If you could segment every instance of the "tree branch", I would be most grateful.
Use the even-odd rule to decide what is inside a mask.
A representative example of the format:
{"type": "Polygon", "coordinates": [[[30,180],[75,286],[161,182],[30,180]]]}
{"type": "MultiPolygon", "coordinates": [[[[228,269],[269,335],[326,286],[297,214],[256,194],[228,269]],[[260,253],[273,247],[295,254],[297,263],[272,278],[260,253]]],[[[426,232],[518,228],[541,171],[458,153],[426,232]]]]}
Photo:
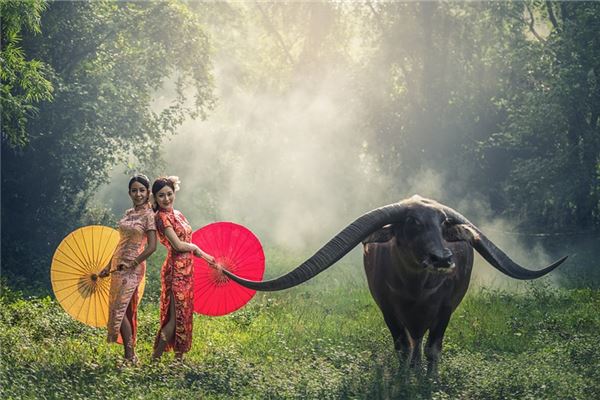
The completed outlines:
{"type": "Polygon", "coordinates": [[[70,75],[78,64],[92,54],[93,54],[99,49],[101,45],[115,38],[118,33],[118,30],[114,29],[107,33],[101,38],[94,42],[88,47],[81,47],[75,54],[71,54],[68,61],[60,71],[61,74],[66,75],[70,75]]]}
{"type": "Polygon", "coordinates": [[[377,24],[381,30],[383,35],[384,33],[385,35],[385,28],[382,21],[381,22],[381,17],[378,13],[373,6],[371,2],[368,1],[366,4],[370,9],[376,20],[377,24]]]}
{"type": "Polygon", "coordinates": [[[284,53],[289,64],[294,65],[295,64],[294,60],[281,36],[274,26],[271,22],[268,16],[259,3],[256,3],[256,6],[260,11],[264,21],[267,28],[275,37],[281,49],[284,53]]]}
{"type": "Polygon", "coordinates": [[[529,28],[531,32],[540,42],[544,43],[547,41],[539,35],[536,31],[534,27],[535,21],[533,13],[531,9],[527,3],[524,3],[530,17],[530,21],[528,22],[529,28]]]}
{"type": "Polygon", "coordinates": [[[549,18],[555,30],[560,31],[560,28],[553,9],[551,1],[546,1],[546,7],[548,12],[549,18]]]}

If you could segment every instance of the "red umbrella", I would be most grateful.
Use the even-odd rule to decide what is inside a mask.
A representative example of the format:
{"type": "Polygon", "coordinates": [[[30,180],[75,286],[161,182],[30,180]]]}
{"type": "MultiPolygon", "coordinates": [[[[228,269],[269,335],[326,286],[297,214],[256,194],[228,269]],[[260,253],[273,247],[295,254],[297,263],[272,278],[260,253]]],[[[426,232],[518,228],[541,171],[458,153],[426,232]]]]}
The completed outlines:
{"type": "MultiPolygon", "coordinates": [[[[264,271],[265,259],[261,244],[255,235],[245,227],[231,222],[217,222],[206,226],[195,231],[192,236],[192,242],[197,245],[205,252],[213,256],[220,265],[239,276],[251,280],[262,280],[264,271]]],[[[256,291],[244,287],[232,281],[222,273],[208,266],[207,262],[199,258],[194,258],[194,311],[205,315],[214,316],[225,315],[242,307],[253,297],[256,291]]]]}

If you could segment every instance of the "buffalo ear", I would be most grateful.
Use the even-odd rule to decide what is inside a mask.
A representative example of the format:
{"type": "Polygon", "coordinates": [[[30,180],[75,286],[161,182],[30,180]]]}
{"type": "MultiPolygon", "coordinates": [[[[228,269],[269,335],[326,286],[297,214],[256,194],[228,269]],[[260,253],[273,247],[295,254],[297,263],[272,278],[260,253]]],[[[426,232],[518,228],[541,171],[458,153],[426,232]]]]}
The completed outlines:
{"type": "Polygon", "coordinates": [[[365,238],[362,242],[364,246],[369,243],[382,243],[386,242],[390,240],[394,237],[394,231],[393,226],[390,224],[386,225],[365,238]]]}
{"type": "Polygon", "coordinates": [[[454,224],[444,223],[443,228],[443,235],[445,240],[449,242],[464,241],[472,244],[475,240],[479,239],[479,235],[477,231],[468,225],[466,224],[454,224]]]}

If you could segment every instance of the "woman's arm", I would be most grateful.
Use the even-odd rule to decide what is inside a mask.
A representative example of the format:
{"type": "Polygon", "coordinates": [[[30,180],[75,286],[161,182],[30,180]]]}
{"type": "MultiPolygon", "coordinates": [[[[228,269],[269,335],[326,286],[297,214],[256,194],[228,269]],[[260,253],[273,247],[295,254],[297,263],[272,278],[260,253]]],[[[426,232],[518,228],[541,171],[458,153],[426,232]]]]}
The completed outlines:
{"type": "Polygon", "coordinates": [[[155,252],[157,245],[157,236],[155,230],[148,230],[146,233],[147,241],[146,245],[143,251],[133,260],[127,265],[123,268],[131,268],[135,267],[147,259],[151,254],[155,252]]]}
{"type": "Polygon", "coordinates": [[[164,232],[166,237],[175,250],[179,252],[192,252],[196,256],[204,259],[210,264],[215,264],[215,258],[204,252],[196,245],[192,243],[188,243],[180,240],[176,234],[172,227],[167,227],[164,232]]]}
{"type": "Polygon", "coordinates": [[[164,231],[165,236],[168,240],[175,251],[180,252],[190,252],[194,251],[197,247],[196,245],[182,241],[179,238],[172,227],[166,227],[164,231]]]}

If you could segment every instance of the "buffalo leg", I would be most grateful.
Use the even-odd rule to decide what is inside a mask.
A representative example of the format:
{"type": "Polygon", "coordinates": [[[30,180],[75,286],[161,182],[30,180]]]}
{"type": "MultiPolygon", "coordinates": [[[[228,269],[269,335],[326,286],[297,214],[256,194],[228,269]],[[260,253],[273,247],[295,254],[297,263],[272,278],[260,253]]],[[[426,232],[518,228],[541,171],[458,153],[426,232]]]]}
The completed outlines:
{"type": "Polygon", "coordinates": [[[422,353],[421,347],[422,349],[422,341],[423,337],[417,339],[413,339],[412,352],[410,362],[410,367],[412,368],[419,369],[421,365],[422,358],[421,351],[422,353]]]}
{"type": "Polygon", "coordinates": [[[413,347],[409,336],[405,328],[392,317],[384,312],[383,315],[387,326],[391,334],[393,339],[394,347],[404,365],[408,366],[412,358],[413,352],[413,347]]]}
{"type": "Polygon", "coordinates": [[[430,330],[427,342],[425,348],[425,354],[427,361],[427,371],[428,375],[437,375],[438,362],[441,355],[442,345],[443,338],[451,316],[451,311],[448,311],[441,314],[437,324],[430,330]]]}

